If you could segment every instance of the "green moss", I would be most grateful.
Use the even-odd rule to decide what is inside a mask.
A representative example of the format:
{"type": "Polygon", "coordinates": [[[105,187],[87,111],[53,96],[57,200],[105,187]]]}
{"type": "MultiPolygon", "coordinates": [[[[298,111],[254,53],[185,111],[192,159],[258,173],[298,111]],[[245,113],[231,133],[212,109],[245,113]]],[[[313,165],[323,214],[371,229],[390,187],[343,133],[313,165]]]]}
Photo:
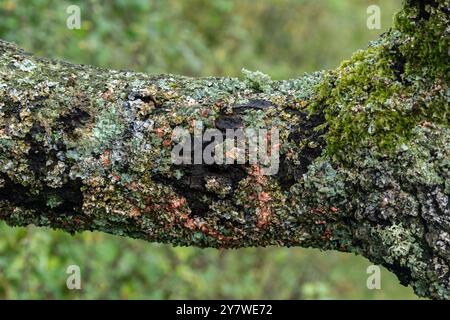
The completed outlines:
{"type": "MultiPolygon", "coordinates": [[[[351,161],[348,155],[358,148],[375,146],[379,153],[391,153],[398,145],[410,140],[412,129],[423,121],[446,124],[450,123],[450,115],[447,95],[450,71],[448,60],[449,34],[449,19],[443,12],[433,8],[431,17],[427,21],[422,20],[414,23],[410,16],[418,10],[410,9],[397,15],[395,27],[367,49],[355,53],[350,60],[343,63],[339,68],[328,73],[325,80],[317,89],[318,99],[310,108],[315,111],[323,109],[330,127],[327,136],[328,150],[329,154],[351,161]]],[[[441,7],[447,1],[442,1],[441,7]]]]}

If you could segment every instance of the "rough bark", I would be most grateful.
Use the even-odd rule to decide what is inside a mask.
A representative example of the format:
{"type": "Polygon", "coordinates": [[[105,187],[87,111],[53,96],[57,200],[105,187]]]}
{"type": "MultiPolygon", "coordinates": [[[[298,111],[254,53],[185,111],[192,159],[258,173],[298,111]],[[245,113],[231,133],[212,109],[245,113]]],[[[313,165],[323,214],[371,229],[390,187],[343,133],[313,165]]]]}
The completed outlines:
{"type": "Polygon", "coordinates": [[[358,253],[394,272],[403,284],[412,286],[418,295],[444,299],[450,297],[449,270],[450,260],[449,163],[450,149],[448,92],[449,76],[449,0],[405,1],[403,10],[396,15],[393,28],[365,50],[357,52],[337,69],[285,81],[272,81],[266,74],[246,72],[243,80],[231,78],[191,78],[172,75],[152,76],[133,72],[106,70],[36,57],[7,42],[0,41],[0,218],[12,226],[39,225],[74,232],[98,230],[118,235],[178,245],[225,248],[274,245],[311,247],[358,253]],[[259,165],[173,165],[170,156],[173,145],[170,134],[177,125],[192,129],[193,120],[202,120],[206,128],[277,127],[280,131],[280,169],[275,175],[263,176],[259,165]]]}

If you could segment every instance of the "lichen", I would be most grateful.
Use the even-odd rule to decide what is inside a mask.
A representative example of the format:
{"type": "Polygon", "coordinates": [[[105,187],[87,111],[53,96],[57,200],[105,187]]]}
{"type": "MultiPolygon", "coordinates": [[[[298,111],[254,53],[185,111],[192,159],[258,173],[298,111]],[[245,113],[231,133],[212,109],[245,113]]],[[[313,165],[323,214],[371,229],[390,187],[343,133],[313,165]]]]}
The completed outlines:
{"type": "Polygon", "coordinates": [[[56,195],[50,195],[48,198],[46,203],[48,207],[50,207],[52,209],[57,207],[63,203],[63,199],[56,195]]]}
{"type": "Polygon", "coordinates": [[[269,93],[273,90],[271,85],[272,81],[269,75],[265,74],[260,71],[250,71],[244,68],[241,70],[245,77],[244,82],[250,89],[252,89],[265,93],[269,93]]]}

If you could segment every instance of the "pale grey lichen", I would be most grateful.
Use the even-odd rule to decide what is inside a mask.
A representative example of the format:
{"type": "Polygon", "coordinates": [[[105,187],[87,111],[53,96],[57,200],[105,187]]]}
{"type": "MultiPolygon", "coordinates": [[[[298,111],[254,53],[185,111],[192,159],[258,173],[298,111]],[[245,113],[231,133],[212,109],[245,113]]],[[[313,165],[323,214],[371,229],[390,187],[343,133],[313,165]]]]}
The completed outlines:
{"type": "Polygon", "coordinates": [[[270,76],[261,72],[262,71],[251,71],[244,68],[243,68],[241,72],[243,73],[245,77],[244,82],[247,86],[247,87],[263,93],[271,93],[272,89],[272,80],[270,76]]]}

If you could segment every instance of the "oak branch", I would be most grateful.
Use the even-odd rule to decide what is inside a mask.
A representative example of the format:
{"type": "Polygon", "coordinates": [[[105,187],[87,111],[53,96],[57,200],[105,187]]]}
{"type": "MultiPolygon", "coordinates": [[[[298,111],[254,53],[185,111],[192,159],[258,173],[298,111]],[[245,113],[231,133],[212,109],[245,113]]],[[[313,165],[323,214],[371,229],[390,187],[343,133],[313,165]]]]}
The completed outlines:
{"type": "Polygon", "coordinates": [[[449,201],[450,189],[449,76],[449,0],[409,0],[395,17],[393,27],[365,49],[357,52],[338,68],[283,81],[275,81],[263,73],[245,71],[242,78],[194,78],[172,75],[148,75],[135,72],[108,70],[37,57],[8,42],[0,41],[0,218],[12,226],[36,225],[63,229],[70,233],[92,230],[175,245],[226,248],[257,246],[300,246],[356,253],[386,267],[397,275],[402,284],[411,285],[418,295],[443,299],[450,298],[450,220],[449,201]],[[171,156],[175,143],[172,132],[180,126],[193,135],[199,122],[203,132],[213,128],[224,134],[227,130],[277,128],[279,141],[276,151],[280,158],[276,172],[266,175],[264,163],[174,163],[171,156]]]}

